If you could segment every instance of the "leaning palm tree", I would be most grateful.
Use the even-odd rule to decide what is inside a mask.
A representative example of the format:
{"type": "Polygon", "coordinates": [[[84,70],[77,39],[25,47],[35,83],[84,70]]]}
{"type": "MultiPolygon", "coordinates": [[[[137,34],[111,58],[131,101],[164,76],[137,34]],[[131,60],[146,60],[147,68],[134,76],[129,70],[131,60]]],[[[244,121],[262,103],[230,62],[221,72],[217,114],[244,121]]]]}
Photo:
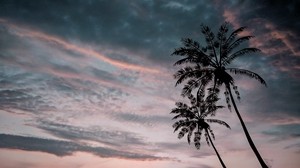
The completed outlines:
{"type": "Polygon", "coordinates": [[[204,135],[209,146],[211,144],[223,168],[227,168],[226,167],[217,150],[211,138],[215,139],[213,131],[208,123],[217,123],[225,126],[230,129],[230,126],[226,122],[216,119],[206,119],[207,115],[214,116],[217,109],[224,107],[222,106],[216,106],[215,103],[217,102],[218,98],[216,93],[211,92],[211,94],[204,99],[203,89],[197,92],[197,99],[191,93],[188,97],[192,106],[189,106],[182,102],[176,102],[176,108],[172,109],[171,113],[176,115],[172,119],[180,119],[173,124],[174,132],[180,130],[178,134],[178,138],[181,139],[187,133],[187,140],[190,145],[192,135],[194,134],[194,144],[196,149],[200,150],[200,142],[202,133],[204,130],[204,135]]]}
{"type": "Polygon", "coordinates": [[[173,65],[176,65],[186,64],[186,67],[182,68],[174,74],[175,79],[177,79],[176,85],[182,83],[183,81],[188,80],[182,91],[182,96],[189,95],[195,88],[202,89],[210,83],[214,89],[218,88],[223,85],[225,85],[225,92],[226,100],[229,110],[231,110],[231,104],[232,104],[238,117],[249,144],[263,168],[268,168],[258,151],[249,133],[237,107],[233,96],[232,89],[233,89],[239,101],[240,97],[237,87],[231,74],[248,76],[257,80],[262,84],[266,86],[264,79],[254,72],[248,70],[228,67],[236,58],[260,51],[260,49],[248,47],[240,49],[237,48],[243,43],[254,37],[255,36],[238,36],[244,31],[245,27],[238,28],[228,35],[228,24],[226,21],[220,28],[216,37],[208,26],[202,25],[201,30],[205,37],[206,46],[201,46],[200,43],[191,39],[182,39],[183,47],[175,49],[172,55],[178,55],[184,57],[173,65]]]}

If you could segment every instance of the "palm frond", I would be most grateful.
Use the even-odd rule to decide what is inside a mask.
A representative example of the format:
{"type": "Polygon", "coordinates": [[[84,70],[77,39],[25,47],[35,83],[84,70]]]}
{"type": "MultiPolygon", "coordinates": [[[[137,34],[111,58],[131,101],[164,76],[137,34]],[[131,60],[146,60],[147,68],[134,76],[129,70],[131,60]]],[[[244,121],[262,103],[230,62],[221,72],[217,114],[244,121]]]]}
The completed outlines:
{"type": "Polygon", "coordinates": [[[246,36],[239,38],[236,40],[231,44],[230,45],[228,48],[228,53],[232,52],[231,51],[242,43],[251,39],[252,38],[254,38],[254,36],[246,36]]]}
{"type": "Polygon", "coordinates": [[[221,125],[223,125],[230,129],[231,129],[229,125],[224,121],[216,119],[206,119],[204,120],[210,123],[217,123],[221,125]]]}
{"type": "Polygon", "coordinates": [[[188,56],[188,57],[181,59],[177,61],[173,64],[174,66],[188,63],[194,63],[198,60],[196,58],[192,56],[188,56]]]}
{"type": "Polygon", "coordinates": [[[224,49],[225,51],[227,47],[224,47],[228,45],[224,45],[226,40],[226,35],[228,31],[228,22],[225,22],[220,28],[217,36],[220,43],[219,52],[220,56],[220,60],[219,65],[221,62],[222,56],[225,55],[224,53],[224,49]]]}
{"type": "Polygon", "coordinates": [[[180,47],[176,49],[175,50],[171,55],[187,56],[187,58],[182,59],[176,62],[174,65],[179,65],[185,63],[195,63],[200,64],[204,66],[212,65],[216,65],[215,64],[205,52],[202,48],[199,42],[193,40],[189,38],[184,38],[181,40],[184,45],[184,47],[180,47]]]}
{"type": "Polygon", "coordinates": [[[179,133],[178,132],[178,137],[180,140],[183,136],[184,137],[185,134],[188,133],[189,130],[188,127],[183,127],[179,133]]]}
{"type": "Polygon", "coordinates": [[[189,127],[189,131],[187,137],[187,138],[189,145],[191,141],[191,137],[193,133],[195,128],[196,128],[197,124],[195,123],[191,123],[191,125],[189,127]]]}
{"type": "Polygon", "coordinates": [[[187,110],[188,109],[175,108],[173,108],[170,113],[172,114],[176,114],[185,113],[183,112],[187,110]]]}
{"type": "Polygon", "coordinates": [[[181,96],[182,95],[184,97],[187,95],[191,94],[192,90],[199,87],[200,85],[199,80],[200,82],[201,78],[199,79],[191,79],[186,83],[188,84],[185,84],[182,90],[181,96]]]}
{"type": "Polygon", "coordinates": [[[226,87],[226,91],[224,93],[227,105],[227,106],[231,113],[231,105],[229,93],[228,89],[226,87]]]}
{"type": "Polygon", "coordinates": [[[216,114],[216,111],[219,109],[224,108],[224,106],[208,105],[207,104],[207,108],[205,112],[201,114],[201,117],[204,118],[208,116],[208,115],[213,116],[217,115],[216,114]]]}
{"type": "Polygon", "coordinates": [[[223,23],[220,27],[219,30],[219,31],[217,35],[218,40],[221,42],[226,40],[226,34],[228,31],[228,22],[223,23]]]}
{"type": "Polygon", "coordinates": [[[225,60],[222,61],[222,65],[225,66],[229,64],[236,58],[240,56],[242,56],[246,54],[258,52],[262,51],[256,48],[244,48],[242,49],[238,51],[237,51],[229,56],[223,59],[225,60]]]}
{"type": "Polygon", "coordinates": [[[236,36],[246,29],[246,27],[241,27],[237,29],[230,34],[226,41],[227,44],[233,43],[232,42],[236,37],[236,36]]]}
{"type": "Polygon", "coordinates": [[[200,129],[199,131],[195,132],[194,135],[194,144],[197,150],[198,149],[199,151],[200,147],[201,143],[200,145],[201,135],[202,133],[200,129]]]}
{"type": "Polygon", "coordinates": [[[238,74],[248,76],[248,77],[253,78],[257,80],[262,84],[266,86],[267,86],[267,85],[264,79],[257,74],[251,71],[243,69],[233,68],[227,68],[227,71],[228,69],[231,73],[238,74]]]}
{"type": "Polygon", "coordinates": [[[208,146],[210,146],[209,138],[208,135],[209,137],[208,132],[206,129],[204,136],[205,134],[206,141],[208,146]]]}
{"type": "MultiPolygon", "coordinates": [[[[193,112],[191,108],[187,109],[176,109],[176,112],[180,112],[176,114],[178,115],[176,115],[171,119],[174,120],[180,118],[186,118],[190,119],[190,120],[195,118],[197,117],[194,112],[193,112]]],[[[171,114],[173,112],[172,110],[171,114]]]]}
{"type": "Polygon", "coordinates": [[[206,128],[208,129],[210,134],[215,141],[215,136],[212,129],[210,127],[206,128]]]}
{"type": "Polygon", "coordinates": [[[185,47],[191,47],[199,49],[201,48],[200,43],[191,39],[192,38],[182,38],[181,40],[185,47]]]}
{"type": "Polygon", "coordinates": [[[182,102],[176,102],[175,104],[178,108],[185,109],[189,108],[190,107],[186,104],[182,102]]]}
{"type": "Polygon", "coordinates": [[[218,60],[215,49],[216,46],[219,46],[219,44],[216,45],[215,41],[214,43],[214,38],[215,38],[214,34],[209,27],[205,25],[201,25],[201,28],[202,32],[205,36],[206,44],[207,42],[208,55],[211,59],[214,58],[215,58],[214,63],[215,61],[215,66],[213,67],[217,67],[218,63],[218,60]]]}
{"type": "Polygon", "coordinates": [[[174,132],[175,132],[180,128],[188,125],[192,122],[195,122],[188,119],[183,119],[185,120],[180,120],[175,122],[172,126],[174,128],[174,132]]]}
{"type": "Polygon", "coordinates": [[[170,55],[185,56],[192,57],[196,57],[199,53],[199,51],[198,50],[194,48],[180,47],[173,50],[175,51],[170,55]]]}
{"type": "Polygon", "coordinates": [[[192,94],[188,94],[187,96],[190,101],[190,102],[192,106],[196,106],[197,101],[196,97],[192,94]]]}
{"type": "Polygon", "coordinates": [[[183,68],[182,68],[179,70],[173,75],[175,79],[177,79],[175,86],[176,86],[181,83],[188,78],[198,78],[202,76],[203,74],[207,72],[207,68],[202,68],[198,65],[192,67],[191,66],[187,66],[183,68]]]}
{"type": "Polygon", "coordinates": [[[185,66],[187,67],[182,68],[176,72],[173,76],[175,79],[182,78],[180,77],[185,76],[190,77],[187,75],[191,75],[193,73],[190,73],[194,71],[193,67],[189,66],[185,66]]]}

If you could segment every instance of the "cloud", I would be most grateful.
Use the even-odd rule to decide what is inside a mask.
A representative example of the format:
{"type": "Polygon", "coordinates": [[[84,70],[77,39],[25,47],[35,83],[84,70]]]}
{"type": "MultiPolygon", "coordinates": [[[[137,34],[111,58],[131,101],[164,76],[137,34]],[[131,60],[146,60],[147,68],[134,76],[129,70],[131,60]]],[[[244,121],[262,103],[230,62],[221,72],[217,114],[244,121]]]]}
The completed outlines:
{"type": "Polygon", "coordinates": [[[39,119],[41,120],[38,120],[36,125],[32,125],[47,132],[50,134],[55,136],[61,138],[72,141],[91,141],[98,142],[105,145],[110,145],[108,146],[124,149],[124,148],[129,149],[133,146],[141,146],[139,147],[146,145],[146,142],[142,138],[135,134],[131,132],[122,131],[114,130],[105,130],[102,128],[98,126],[92,126],[87,128],[70,125],[58,123],[57,122],[49,121],[43,119],[39,119]]]}
{"type": "Polygon", "coordinates": [[[88,48],[84,48],[66,41],[57,37],[45,34],[41,32],[30,30],[31,29],[22,28],[19,25],[13,24],[5,20],[3,22],[3,19],[1,23],[9,27],[9,29],[15,29],[14,33],[19,36],[21,37],[25,37],[34,38],[48,42],[59,46],[66,50],[72,51],[73,52],[77,52],[86,56],[96,57],[102,61],[103,61],[119,68],[135,70],[148,72],[157,73],[157,71],[150,68],[144,67],[146,66],[141,66],[128,63],[127,63],[123,61],[114,60],[108,57],[107,57],[100,53],[88,48]]]}
{"type": "Polygon", "coordinates": [[[73,153],[78,151],[91,153],[100,157],[109,158],[121,158],[125,159],[144,160],[169,160],[169,158],[162,157],[158,157],[150,155],[144,154],[121,151],[108,148],[100,147],[93,147],[85,145],[81,145],[73,142],[67,141],[62,141],[49,139],[45,139],[33,137],[29,137],[21,136],[14,135],[0,134],[0,148],[15,149],[30,151],[37,151],[44,152],[52,154],[59,156],[63,156],[72,155],[73,153]]]}
{"type": "Polygon", "coordinates": [[[126,113],[123,112],[119,113],[115,113],[113,116],[113,118],[122,122],[131,123],[136,123],[141,124],[145,126],[151,127],[155,125],[157,126],[159,124],[167,124],[171,125],[172,124],[171,117],[166,116],[162,115],[141,115],[134,113],[126,113]]]}
{"type": "Polygon", "coordinates": [[[284,125],[279,125],[271,128],[271,129],[262,132],[265,134],[274,137],[270,140],[273,142],[276,142],[281,141],[295,139],[299,139],[300,137],[299,128],[300,130],[300,124],[288,124],[284,125]]]}
{"type": "Polygon", "coordinates": [[[299,27],[296,23],[298,18],[290,17],[288,16],[296,15],[295,7],[300,5],[298,2],[292,1],[287,3],[278,1],[271,3],[272,2],[250,1],[243,1],[246,3],[244,5],[238,4],[223,9],[223,17],[232,24],[235,29],[242,26],[248,26],[248,29],[245,34],[251,34],[257,37],[251,40],[250,41],[250,46],[256,47],[262,50],[263,55],[267,57],[267,60],[270,66],[276,67],[278,71],[284,73],[288,73],[292,77],[299,78],[300,74],[299,73],[300,51],[300,47],[299,43],[294,43],[294,41],[299,41],[299,33],[298,31],[299,27]],[[256,13],[255,17],[249,14],[251,13],[256,13]],[[292,24],[288,24],[286,20],[290,20],[288,22],[292,24]]]}
{"type": "MultiPolygon", "coordinates": [[[[49,2],[45,3],[41,2],[27,3],[20,2],[10,3],[6,1],[2,5],[2,9],[0,15],[3,18],[10,19],[14,22],[19,23],[25,23],[49,35],[57,37],[63,37],[58,40],[53,38],[52,41],[67,46],[61,40],[66,39],[76,39],[84,43],[94,44],[98,44],[104,48],[110,48],[114,50],[125,50],[134,54],[130,57],[142,57],[159,64],[170,63],[170,55],[172,51],[178,44],[181,38],[187,36],[191,36],[199,32],[199,26],[204,19],[206,22],[217,21],[221,18],[216,15],[212,15],[210,11],[218,12],[218,10],[213,8],[210,4],[200,1],[187,1],[183,2],[175,1],[170,2],[160,1],[132,1],[128,2],[90,1],[89,3],[80,1],[49,2]],[[201,10],[193,10],[191,9],[201,8],[201,10]],[[77,6],[82,6],[79,11],[77,6]],[[21,8],[25,10],[16,10],[21,8]],[[176,17],[176,22],[173,21],[176,17]],[[179,7],[181,9],[175,10],[179,7]]],[[[78,47],[70,47],[79,52],[78,47]]]]}
{"type": "MultiPolygon", "coordinates": [[[[297,10],[298,2],[294,1],[284,2],[279,1],[237,0],[226,1],[215,0],[211,2],[194,0],[184,1],[154,1],[150,0],[138,1],[79,1],[75,0],[53,1],[16,1],[2,0],[0,14],[0,86],[0,101],[1,111],[10,112],[9,117],[12,121],[6,121],[3,130],[10,128],[16,120],[25,128],[12,127],[20,133],[30,132],[30,135],[53,137],[60,140],[35,138],[4,134],[0,136],[12,138],[9,149],[22,149],[46,152],[61,156],[70,155],[77,151],[83,151],[106,157],[128,158],[136,153],[141,156],[146,155],[150,158],[159,154],[166,156],[177,154],[182,161],[188,157],[193,161],[187,164],[194,167],[205,163],[206,157],[213,155],[213,150],[203,142],[204,150],[198,151],[184,139],[176,141],[176,134],[172,134],[171,119],[168,112],[180,96],[180,87],[175,88],[171,73],[177,69],[171,66],[178,57],[169,56],[175,48],[179,47],[181,38],[189,37],[204,42],[200,29],[200,23],[208,24],[215,32],[226,19],[232,23],[233,28],[249,26],[246,32],[256,36],[248,45],[263,49],[261,54],[239,59],[236,65],[256,72],[266,79],[269,88],[262,88],[251,82],[241,79],[241,87],[242,100],[239,106],[243,114],[256,142],[266,148],[276,144],[267,143],[269,139],[282,140],[285,145],[295,144],[298,139],[297,125],[300,121],[298,100],[300,99],[299,88],[299,30],[297,10]],[[16,143],[22,140],[33,142],[51,148],[16,143]],[[19,113],[30,114],[23,118],[19,113]],[[130,154],[121,152],[131,150],[130,154]]],[[[223,130],[217,147],[225,157],[234,153],[238,155],[249,150],[247,141],[241,141],[241,133],[235,118],[229,118],[233,126],[231,138],[226,138],[227,134],[223,130]]],[[[245,159],[249,156],[237,156],[245,159]]]]}

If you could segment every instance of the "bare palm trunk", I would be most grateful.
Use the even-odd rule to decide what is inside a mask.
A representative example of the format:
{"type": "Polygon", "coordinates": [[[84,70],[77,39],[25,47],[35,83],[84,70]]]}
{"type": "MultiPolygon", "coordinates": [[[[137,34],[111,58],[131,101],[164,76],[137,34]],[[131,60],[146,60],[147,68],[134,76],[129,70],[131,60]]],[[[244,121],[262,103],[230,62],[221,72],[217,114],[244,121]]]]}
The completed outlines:
{"type": "Polygon", "coordinates": [[[223,168],[227,168],[226,167],[218,152],[215,147],[213,141],[212,141],[208,131],[206,128],[205,130],[208,136],[210,143],[213,147],[221,164],[223,168]]]}
{"type": "Polygon", "coordinates": [[[262,158],[257,149],[250,135],[242,118],[238,110],[233,97],[230,86],[228,85],[226,86],[229,92],[231,100],[237,115],[239,119],[242,126],[243,130],[245,134],[249,144],[256,156],[260,163],[262,167],[263,168],[268,168],[268,167],[262,158]]]}

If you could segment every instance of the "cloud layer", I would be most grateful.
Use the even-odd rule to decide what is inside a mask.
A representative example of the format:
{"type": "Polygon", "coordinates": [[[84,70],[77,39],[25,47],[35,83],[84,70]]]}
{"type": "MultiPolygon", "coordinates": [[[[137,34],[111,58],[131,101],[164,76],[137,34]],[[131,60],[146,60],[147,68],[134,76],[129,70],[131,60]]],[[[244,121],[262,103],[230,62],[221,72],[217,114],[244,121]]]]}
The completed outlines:
{"type": "MultiPolygon", "coordinates": [[[[171,127],[173,121],[169,113],[177,100],[185,100],[179,96],[181,87],[174,87],[175,81],[171,75],[179,68],[172,66],[177,57],[169,55],[180,45],[180,39],[190,37],[204,43],[200,28],[201,23],[208,25],[215,32],[224,21],[229,21],[231,30],[243,26],[247,26],[246,33],[257,36],[246,45],[261,48],[262,54],[238,58],[233,66],[240,67],[255,71],[267,81],[268,88],[264,88],[254,81],[237,77],[236,80],[243,99],[238,105],[253,138],[263,156],[272,167],[287,167],[296,168],[300,163],[295,159],[299,152],[300,107],[298,101],[300,97],[300,73],[299,18],[298,14],[299,1],[260,1],[256,0],[204,1],[191,0],[183,1],[155,1],[151,0],[131,1],[80,1],[74,0],[52,1],[43,0],[29,1],[1,0],[0,6],[0,148],[9,149],[3,153],[9,153],[14,149],[52,154],[56,156],[70,156],[77,158],[76,153],[81,152],[94,155],[101,159],[105,158],[114,159],[125,165],[162,168],[167,167],[220,167],[212,149],[203,143],[200,152],[183,140],[178,140],[171,127]]],[[[216,145],[228,167],[258,167],[258,164],[246,141],[235,116],[225,110],[216,115],[231,124],[232,130],[227,132],[217,126],[213,127],[216,135],[216,145]]],[[[39,167],[37,163],[29,163],[19,158],[6,164],[15,167],[27,164],[31,167],[39,167]]],[[[66,163],[66,157],[61,157],[62,162],[66,163]]],[[[117,165],[106,165],[107,168],[117,165]]]]}

